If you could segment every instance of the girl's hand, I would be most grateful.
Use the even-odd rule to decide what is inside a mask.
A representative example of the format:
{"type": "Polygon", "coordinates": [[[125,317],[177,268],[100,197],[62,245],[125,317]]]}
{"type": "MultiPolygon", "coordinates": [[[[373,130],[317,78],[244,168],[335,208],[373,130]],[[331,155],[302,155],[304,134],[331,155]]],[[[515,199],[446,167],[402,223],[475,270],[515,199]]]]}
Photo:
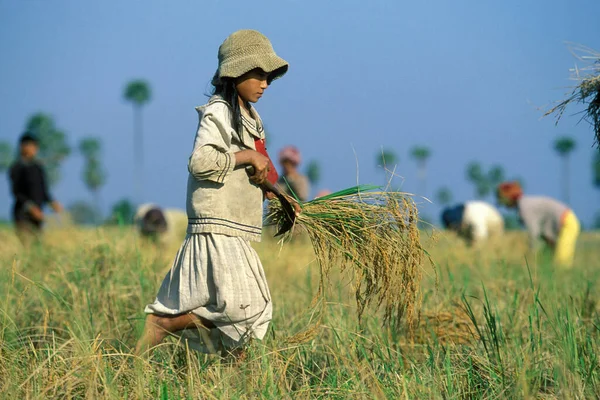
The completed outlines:
{"type": "Polygon", "coordinates": [[[250,176],[250,180],[254,183],[258,185],[262,184],[267,180],[267,176],[269,171],[269,159],[265,156],[259,152],[253,151],[251,156],[250,163],[254,168],[254,175],[250,176]]]}
{"type": "Polygon", "coordinates": [[[248,149],[249,150],[242,150],[235,153],[236,166],[240,166],[244,165],[248,166],[252,166],[254,171],[250,178],[253,183],[260,185],[266,181],[269,169],[269,158],[256,151],[248,149]]]}

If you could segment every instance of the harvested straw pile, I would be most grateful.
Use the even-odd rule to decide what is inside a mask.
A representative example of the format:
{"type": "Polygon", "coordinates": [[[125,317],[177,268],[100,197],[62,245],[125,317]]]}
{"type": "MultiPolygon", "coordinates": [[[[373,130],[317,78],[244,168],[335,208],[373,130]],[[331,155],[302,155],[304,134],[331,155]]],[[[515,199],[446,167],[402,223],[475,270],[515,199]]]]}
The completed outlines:
{"type": "Polygon", "coordinates": [[[412,343],[429,343],[434,340],[441,344],[446,345],[450,344],[459,345],[471,345],[475,342],[480,340],[477,330],[472,321],[461,307],[454,305],[450,305],[448,311],[439,311],[427,310],[421,313],[421,321],[411,337],[412,343]]]}
{"type": "MultiPolygon", "coordinates": [[[[320,303],[332,268],[338,267],[352,275],[359,322],[368,305],[374,310],[383,309],[383,324],[396,328],[404,318],[410,327],[416,319],[422,263],[427,256],[420,243],[420,234],[417,226],[418,218],[417,208],[412,198],[400,192],[386,191],[375,191],[376,186],[359,186],[344,190],[301,204],[302,212],[296,219],[294,229],[300,228],[306,231],[311,241],[320,269],[321,277],[319,289],[312,305],[320,303]]],[[[266,220],[278,226],[286,217],[279,202],[273,201],[266,220]]]]}
{"type": "Polygon", "coordinates": [[[572,69],[572,79],[578,81],[579,83],[566,98],[557,105],[549,110],[544,115],[556,114],[556,122],[557,124],[565,111],[568,105],[575,103],[580,103],[587,106],[584,112],[583,119],[590,123],[594,129],[596,145],[600,148],[600,53],[586,47],[581,46],[577,46],[572,49],[573,54],[580,60],[589,65],[583,68],[578,68],[572,69]]]}

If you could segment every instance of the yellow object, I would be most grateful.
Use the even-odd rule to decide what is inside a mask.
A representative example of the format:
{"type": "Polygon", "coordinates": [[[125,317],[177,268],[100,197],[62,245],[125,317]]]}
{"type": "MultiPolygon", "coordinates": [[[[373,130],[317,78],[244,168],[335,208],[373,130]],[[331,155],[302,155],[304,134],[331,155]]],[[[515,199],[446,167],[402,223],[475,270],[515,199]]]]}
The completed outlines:
{"type": "Polygon", "coordinates": [[[562,218],[562,224],[556,245],[554,256],[554,264],[568,268],[572,267],[575,252],[576,242],[580,232],[580,223],[575,214],[570,210],[565,212],[562,218]]]}

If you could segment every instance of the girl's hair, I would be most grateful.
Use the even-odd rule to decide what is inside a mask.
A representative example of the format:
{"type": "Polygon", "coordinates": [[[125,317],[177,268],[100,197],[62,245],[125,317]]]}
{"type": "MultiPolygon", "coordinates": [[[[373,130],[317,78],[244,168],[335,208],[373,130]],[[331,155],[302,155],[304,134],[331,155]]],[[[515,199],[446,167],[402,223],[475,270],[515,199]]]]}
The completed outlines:
{"type": "Polygon", "coordinates": [[[239,102],[239,98],[234,79],[232,78],[220,78],[217,84],[214,84],[213,95],[219,95],[230,105],[232,112],[232,118],[231,120],[232,126],[237,133],[241,135],[242,129],[242,116],[239,102]]]}

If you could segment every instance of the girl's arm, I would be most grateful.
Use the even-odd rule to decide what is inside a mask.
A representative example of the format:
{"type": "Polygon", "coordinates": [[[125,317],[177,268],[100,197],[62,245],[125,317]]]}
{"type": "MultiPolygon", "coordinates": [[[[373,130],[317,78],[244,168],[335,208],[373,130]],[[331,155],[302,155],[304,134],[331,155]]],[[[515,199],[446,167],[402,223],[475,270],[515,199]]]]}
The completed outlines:
{"type": "Polygon", "coordinates": [[[194,144],[194,149],[188,163],[188,170],[196,180],[206,180],[218,183],[224,183],[236,166],[251,165],[256,169],[254,175],[250,177],[251,181],[257,184],[263,183],[267,177],[269,159],[263,155],[251,149],[235,152],[231,151],[231,130],[227,106],[222,104],[214,104],[202,114],[194,144]]]}

